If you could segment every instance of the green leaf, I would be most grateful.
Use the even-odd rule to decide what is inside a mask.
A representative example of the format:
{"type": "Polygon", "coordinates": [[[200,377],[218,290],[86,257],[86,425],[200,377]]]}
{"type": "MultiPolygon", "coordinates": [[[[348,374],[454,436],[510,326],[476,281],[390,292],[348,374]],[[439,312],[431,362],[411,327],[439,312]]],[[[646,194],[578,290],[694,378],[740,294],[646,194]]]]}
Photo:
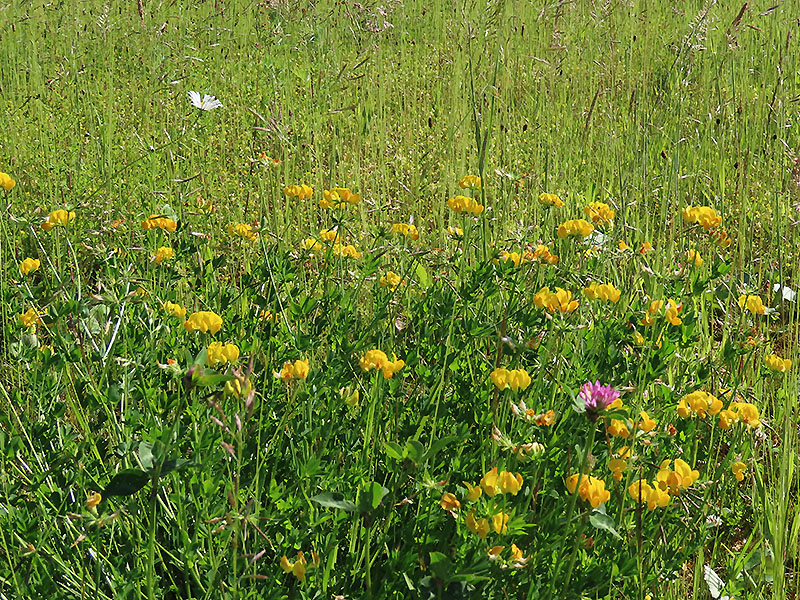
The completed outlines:
{"type": "Polygon", "coordinates": [[[111,480],[101,494],[104,498],[114,496],[130,496],[134,494],[144,487],[150,480],[150,476],[147,472],[137,469],[126,469],[116,474],[111,480]]]}
{"type": "Polygon", "coordinates": [[[439,552],[430,552],[430,570],[436,577],[446,582],[450,577],[452,569],[452,566],[447,556],[439,552]]]}
{"type": "Polygon", "coordinates": [[[404,451],[404,456],[416,464],[419,464],[422,460],[424,453],[424,447],[422,443],[414,439],[409,439],[406,443],[404,451]]]}
{"type": "Polygon", "coordinates": [[[420,286],[426,289],[430,287],[432,282],[430,277],[427,272],[427,271],[421,263],[417,263],[416,270],[416,276],[420,286]]]}
{"type": "Polygon", "coordinates": [[[605,513],[595,509],[591,514],[589,518],[591,525],[598,529],[607,531],[617,538],[621,540],[622,538],[615,528],[613,519],[605,513]]]}
{"type": "Polygon", "coordinates": [[[311,500],[325,507],[339,509],[348,512],[354,512],[357,508],[355,504],[345,499],[343,494],[336,492],[325,492],[312,497],[311,500]]]}
{"type": "Polygon", "coordinates": [[[201,375],[193,377],[193,381],[197,386],[210,387],[218,386],[219,384],[234,380],[235,379],[232,375],[212,374],[207,375],[201,375]]]}
{"type": "Polygon", "coordinates": [[[394,442],[386,442],[384,448],[387,456],[396,460],[401,460],[404,458],[403,449],[400,445],[394,442]]]}
{"type": "Polygon", "coordinates": [[[445,447],[451,443],[458,440],[460,438],[457,436],[447,436],[434,442],[433,443],[430,448],[425,454],[422,460],[424,463],[431,459],[440,451],[445,447]]]}

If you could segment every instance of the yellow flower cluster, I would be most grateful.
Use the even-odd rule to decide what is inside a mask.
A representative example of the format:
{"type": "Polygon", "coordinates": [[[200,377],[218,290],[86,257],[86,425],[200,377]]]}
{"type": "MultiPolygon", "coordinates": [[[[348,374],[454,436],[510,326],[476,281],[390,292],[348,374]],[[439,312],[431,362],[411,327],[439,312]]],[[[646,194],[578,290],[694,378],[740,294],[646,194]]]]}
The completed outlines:
{"type": "Polygon", "coordinates": [[[170,315],[179,318],[184,318],[186,314],[186,310],[179,304],[167,301],[162,304],[162,309],[170,315]]]}
{"type": "Polygon", "coordinates": [[[468,175],[461,178],[458,182],[459,187],[463,189],[467,188],[476,189],[480,189],[482,185],[482,182],[480,177],[476,175],[468,175]]]}
{"type": "Polygon", "coordinates": [[[359,203],[361,199],[361,195],[352,193],[349,188],[336,187],[331,190],[323,190],[323,198],[319,203],[320,207],[324,209],[335,208],[344,208],[347,204],[354,205],[359,203]]]}
{"type": "Polygon", "coordinates": [[[49,231],[54,227],[58,225],[65,226],[74,221],[76,217],[75,211],[67,211],[62,209],[58,209],[53,211],[46,217],[45,221],[41,224],[41,228],[45,231],[49,231]]]}
{"type": "MultiPolygon", "coordinates": [[[[521,549],[512,543],[510,551],[510,555],[508,563],[516,569],[522,569],[527,563],[530,557],[525,557],[521,549]]],[[[496,561],[501,558],[501,554],[506,547],[502,545],[497,545],[486,550],[491,561],[496,561]]]]}
{"type": "Polygon", "coordinates": [[[738,299],[738,303],[739,307],[750,312],[755,315],[763,315],[766,313],[766,309],[760,296],[756,295],[741,295],[738,299]]]}
{"type": "Polygon", "coordinates": [[[484,475],[480,482],[482,488],[488,497],[493,497],[498,494],[504,494],[509,493],[515,497],[522,488],[523,480],[520,473],[515,474],[505,470],[498,473],[498,468],[495,467],[484,475]]]}
{"type": "Polygon", "coordinates": [[[464,234],[463,230],[459,227],[454,227],[450,226],[446,228],[446,233],[451,237],[455,239],[459,239],[463,238],[464,234]]]}
{"type": "Polygon", "coordinates": [[[509,262],[513,263],[517,268],[525,259],[517,252],[510,252],[505,250],[501,251],[499,259],[494,259],[495,264],[499,264],[501,262],[505,263],[509,262]]]}
{"type": "Polygon", "coordinates": [[[548,205],[558,207],[564,206],[564,204],[560,197],[555,194],[549,193],[541,193],[538,197],[538,202],[543,205],[548,205]]]}
{"type": "Polygon", "coordinates": [[[647,503],[647,507],[649,511],[655,510],[656,507],[667,507],[671,501],[670,495],[659,487],[655,481],[653,487],[645,479],[639,479],[631,484],[627,489],[628,493],[635,502],[642,503],[647,503]]]}
{"type": "Polygon", "coordinates": [[[466,196],[458,195],[449,199],[447,203],[448,207],[459,214],[465,212],[470,213],[476,216],[480,215],[484,210],[484,206],[474,199],[466,196]]]}
{"type": "Polygon", "coordinates": [[[389,360],[386,354],[382,350],[374,349],[369,351],[358,361],[363,371],[368,371],[373,369],[382,371],[384,379],[391,379],[393,375],[405,366],[405,362],[393,355],[393,360],[389,360]]]}
{"type": "MultiPolygon", "coordinates": [[[[672,325],[677,326],[682,324],[682,319],[678,316],[682,309],[682,303],[678,304],[675,300],[669,299],[664,314],[664,318],[672,325]]],[[[640,323],[644,326],[652,326],[655,322],[655,317],[664,305],[664,300],[655,300],[650,303],[646,312],[640,323]]]]}
{"type": "Polygon", "coordinates": [[[29,274],[39,269],[40,265],[40,260],[36,259],[26,258],[20,263],[19,267],[22,274],[27,276],[29,274]]]}
{"type": "Polygon", "coordinates": [[[235,223],[228,226],[228,230],[229,234],[238,236],[247,241],[255,241],[257,238],[257,233],[253,232],[251,225],[242,223],[235,223]]]}
{"type": "Polygon", "coordinates": [[[312,550],[311,552],[312,560],[309,564],[302,551],[298,552],[296,560],[291,561],[284,555],[281,559],[280,565],[284,572],[288,574],[291,573],[300,581],[304,581],[307,569],[319,567],[320,559],[316,552],[312,550]]]}
{"type": "Polygon", "coordinates": [[[492,370],[490,377],[495,386],[500,390],[510,389],[514,391],[521,389],[524,390],[531,384],[531,379],[528,373],[523,369],[509,370],[503,367],[492,370]]]}
{"type": "Polygon", "coordinates": [[[681,492],[686,490],[699,478],[699,471],[693,469],[684,461],[678,458],[674,460],[675,469],[671,471],[670,466],[671,461],[668,459],[663,461],[660,466],[656,477],[657,485],[662,491],[666,491],[670,496],[680,495],[681,492]]]}
{"type": "Polygon", "coordinates": [[[355,259],[361,258],[362,254],[357,248],[352,245],[343,245],[339,243],[335,243],[332,249],[332,253],[334,257],[347,257],[355,259]]]}
{"type": "Polygon", "coordinates": [[[30,308],[25,312],[20,314],[19,317],[20,321],[24,326],[29,328],[33,327],[43,324],[41,320],[41,316],[34,308],[30,308]]]}
{"type": "Polygon", "coordinates": [[[551,313],[557,312],[564,313],[574,311],[578,306],[578,302],[572,299],[572,293],[557,286],[555,292],[551,292],[549,287],[543,287],[534,297],[534,305],[551,313]]]}
{"type": "Polygon", "coordinates": [[[584,214],[596,224],[602,224],[611,222],[615,216],[615,211],[606,203],[595,201],[584,207],[584,214]]]}
{"type": "Polygon", "coordinates": [[[14,188],[16,184],[15,180],[8,175],[8,174],[4,172],[0,172],[0,186],[7,192],[14,188]]]}
{"type": "Polygon", "coordinates": [[[690,223],[695,223],[699,224],[707,231],[719,226],[722,222],[722,218],[713,208],[705,206],[688,206],[682,210],[682,217],[685,222],[690,223]]]}
{"type": "Polygon", "coordinates": [[[704,262],[698,251],[695,249],[689,249],[687,252],[687,258],[689,262],[694,264],[695,267],[700,267],[704,262]]]}
{"type": "Polygon", "coordinates": [[[330,243],[334,243],[339,242],[341,238],[338,233],[338,229],[335,227],[331,229],[324,229],[319,232],[319,235],[322,240],[330,243]]]}
{"type": "Polygon", "coordinates": [[[593,283],[584,289],[584,295],[590,299],[599,299],[608,302],[617,303],[621,294],[620,290],[615,288],[612,284],[601,284],[593,283]]]}
{"type": "Polygon", "coordinates": [[[274,376],[282,381],[287,382],[293,379],[307,379],[310,369],[309,361],[297,359],[294,363],[288,362],[284,363],[280,372],[274,373],[274,376]]]}
{"type": "Polygon", "coordinates": [[[584,501],[588,501],[593,508],[597,508],[601,504],[607,501],[610,497],[610,492],[606,490],[604,481],[589,475],[574,474],[567,478],[566,483],[566,487],[570,494],[574,494],[577,486],[579,495],[584,501]],[[577,485],[580,478],[580,486],[577,485]]]}
{"type": "Polygon", "coordinates": [[[174,250],[170,247],[159,247],[156,253],[152,256],[151,260],[160,265],[163,261],[168,260],[174,258],[174,250]]]}
{"type": "Polygon", "coordinates": [[[485,539],[491,528],[498,534],[504,533],[507,529],[507,525],[509,518],[508,514],[501,512],[496,514],[491,517],[491,527],[489,521],[485,518],[476,519],[473,510],[465,519],[466,526],[471,532],[476,534],[481,539],[485,539]]]}
{"type": "Polygon", "coordinates": [[[401,276],[392,271],[388,271],[387,273],[381,276],[379,282],[380,286],[384,288],[389,287],[393,291],[404,282],[401,276]]]}
{"type": "Polygon", "coordinates": [[[177,230],[177,223],[171,219],[163,216],[155,215],[150,215],[146,220],[141,223],[144,230],[161,229],[173,233],[177,230]]]}
{"type": "Polygon", "coordinates": [[[743,481],[744,477],[744,474],[746,470],[746,465],[742,462],[738,461],[733,463],[731,467],[731,471],[739,482],[743,481]]]}
{"type": "Polygon", "coordinates": [[[784,359],[774,354],[767,354],[764,359],[766,364],[769,369],[778,372],[785,373],[791,368],[792,364],[792,359],[784,359]]]}
{"type": "Polygon", "coordinates": [[[307,185],[303,184],[301,185],[294,185],[288,186],[284,188],[284,194],[291,198],[296,198],[299,202],[309,198],[313,195],[313,188],[307,185]]]}
{"type": "Polygon", "coordinates": [[[579,219],[577,220],[569,220],[558,226],[557,233],[558,237],[563,239],[569,236],[579,235],[583,237],[586,237],[590,235],[594,229],[593,225],[589,223],[584,219],[579,219]]]}
{"type": "Polygon", "coordinates": [[[677,412],[683,418],[687,418],[694,414],[701,418],[705,418],[707,414],[716,415],[722,410],[723,404],[717,397],[702,390],[698,390],[682,397],[678,403],[677,412]]]}
{"type": "Polygon", "coordinates": [[[537,245],[536,250],[532,253],[529,252],[524,255],[527,260],[535,260],[552,265],[559,263],[559,256],[550,253],[548,246],[544,245],[537,245]]]}
{"type": "Polygon", "coordinates": [[[742,423],[749,429],[758,429],[761,425],[759,409],[751,403],[741,402],[731,402],[728,408],[719,412],[719,427],[724,430],[731,429],[736,423],[742,423]]]}
{"type": "Polygon", "coordinates": [[[184,327],[188,332],[196,331],[200,331],[207,333],[215,334],[222,328],[222,320],[220,316],[210,311],[200,311],[192,314],[189,317],[184,323],[184,327]]]}
{"type": "Polygon", "coordinates": [[[402,234],[401,235],[407,238],[415,241],[419,239],[419,234],[417,229],[414,225],[410,224],[400,223],[393,224],[391,229],[392,233],[402,234]]]}
{"type": "Polygon", "coordinates": [[[217,341],[210,344],[207,349],[207,366],[214,367],[238,360],[240,353],[240,349],[233,343],[225,344],[217,341]]]}
{"type": "Polygon", "coordinates": [[[710,232],[709,231],[709,235],[713,241],[723,249],[730,247],[732,243],[731,239],[724,228],[721,228],[710,232]]]}

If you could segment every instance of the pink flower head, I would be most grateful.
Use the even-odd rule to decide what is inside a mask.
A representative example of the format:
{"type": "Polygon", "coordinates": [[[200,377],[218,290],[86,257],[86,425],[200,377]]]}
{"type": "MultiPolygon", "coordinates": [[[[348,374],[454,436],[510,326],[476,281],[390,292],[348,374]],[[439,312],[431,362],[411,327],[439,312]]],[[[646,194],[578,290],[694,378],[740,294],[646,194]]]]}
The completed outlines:
{"type": "Polygon", "coordinates": [[[589,382],[582,385],[578,397],[584,401],[587,414],[594,415],[605,409],[620,396],[620,392],[611,386],[600,384],[599,380],[593,383],[589,382]]]}

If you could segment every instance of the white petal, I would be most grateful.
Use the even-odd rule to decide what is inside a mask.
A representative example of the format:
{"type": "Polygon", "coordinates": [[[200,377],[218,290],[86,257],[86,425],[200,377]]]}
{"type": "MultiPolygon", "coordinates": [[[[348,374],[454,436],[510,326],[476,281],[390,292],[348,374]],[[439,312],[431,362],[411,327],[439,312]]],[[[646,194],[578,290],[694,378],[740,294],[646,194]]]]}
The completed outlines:
{"type": "Polygon", "coordinates": [[[193,91],[189,91],[188,94],[190,100],[193,105],[198,108],[201,108],[201,98],[199,92],[193,91]]]}

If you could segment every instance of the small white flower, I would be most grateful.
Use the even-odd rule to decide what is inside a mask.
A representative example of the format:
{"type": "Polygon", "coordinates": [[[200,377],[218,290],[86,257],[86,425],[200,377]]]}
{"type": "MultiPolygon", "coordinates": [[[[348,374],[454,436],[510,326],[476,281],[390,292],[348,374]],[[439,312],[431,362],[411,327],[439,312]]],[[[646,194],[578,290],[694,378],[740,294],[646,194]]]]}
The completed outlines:
{"type": "Polygon", "coordinates": [[[190,100],[193,106],[202,110],[209,111],[214,109],[223,107],[222,103],[213,96],[208,94],[204,94],[201,99],[200,93],[196,91],[189,91],[188,94],[190,100]]]}

